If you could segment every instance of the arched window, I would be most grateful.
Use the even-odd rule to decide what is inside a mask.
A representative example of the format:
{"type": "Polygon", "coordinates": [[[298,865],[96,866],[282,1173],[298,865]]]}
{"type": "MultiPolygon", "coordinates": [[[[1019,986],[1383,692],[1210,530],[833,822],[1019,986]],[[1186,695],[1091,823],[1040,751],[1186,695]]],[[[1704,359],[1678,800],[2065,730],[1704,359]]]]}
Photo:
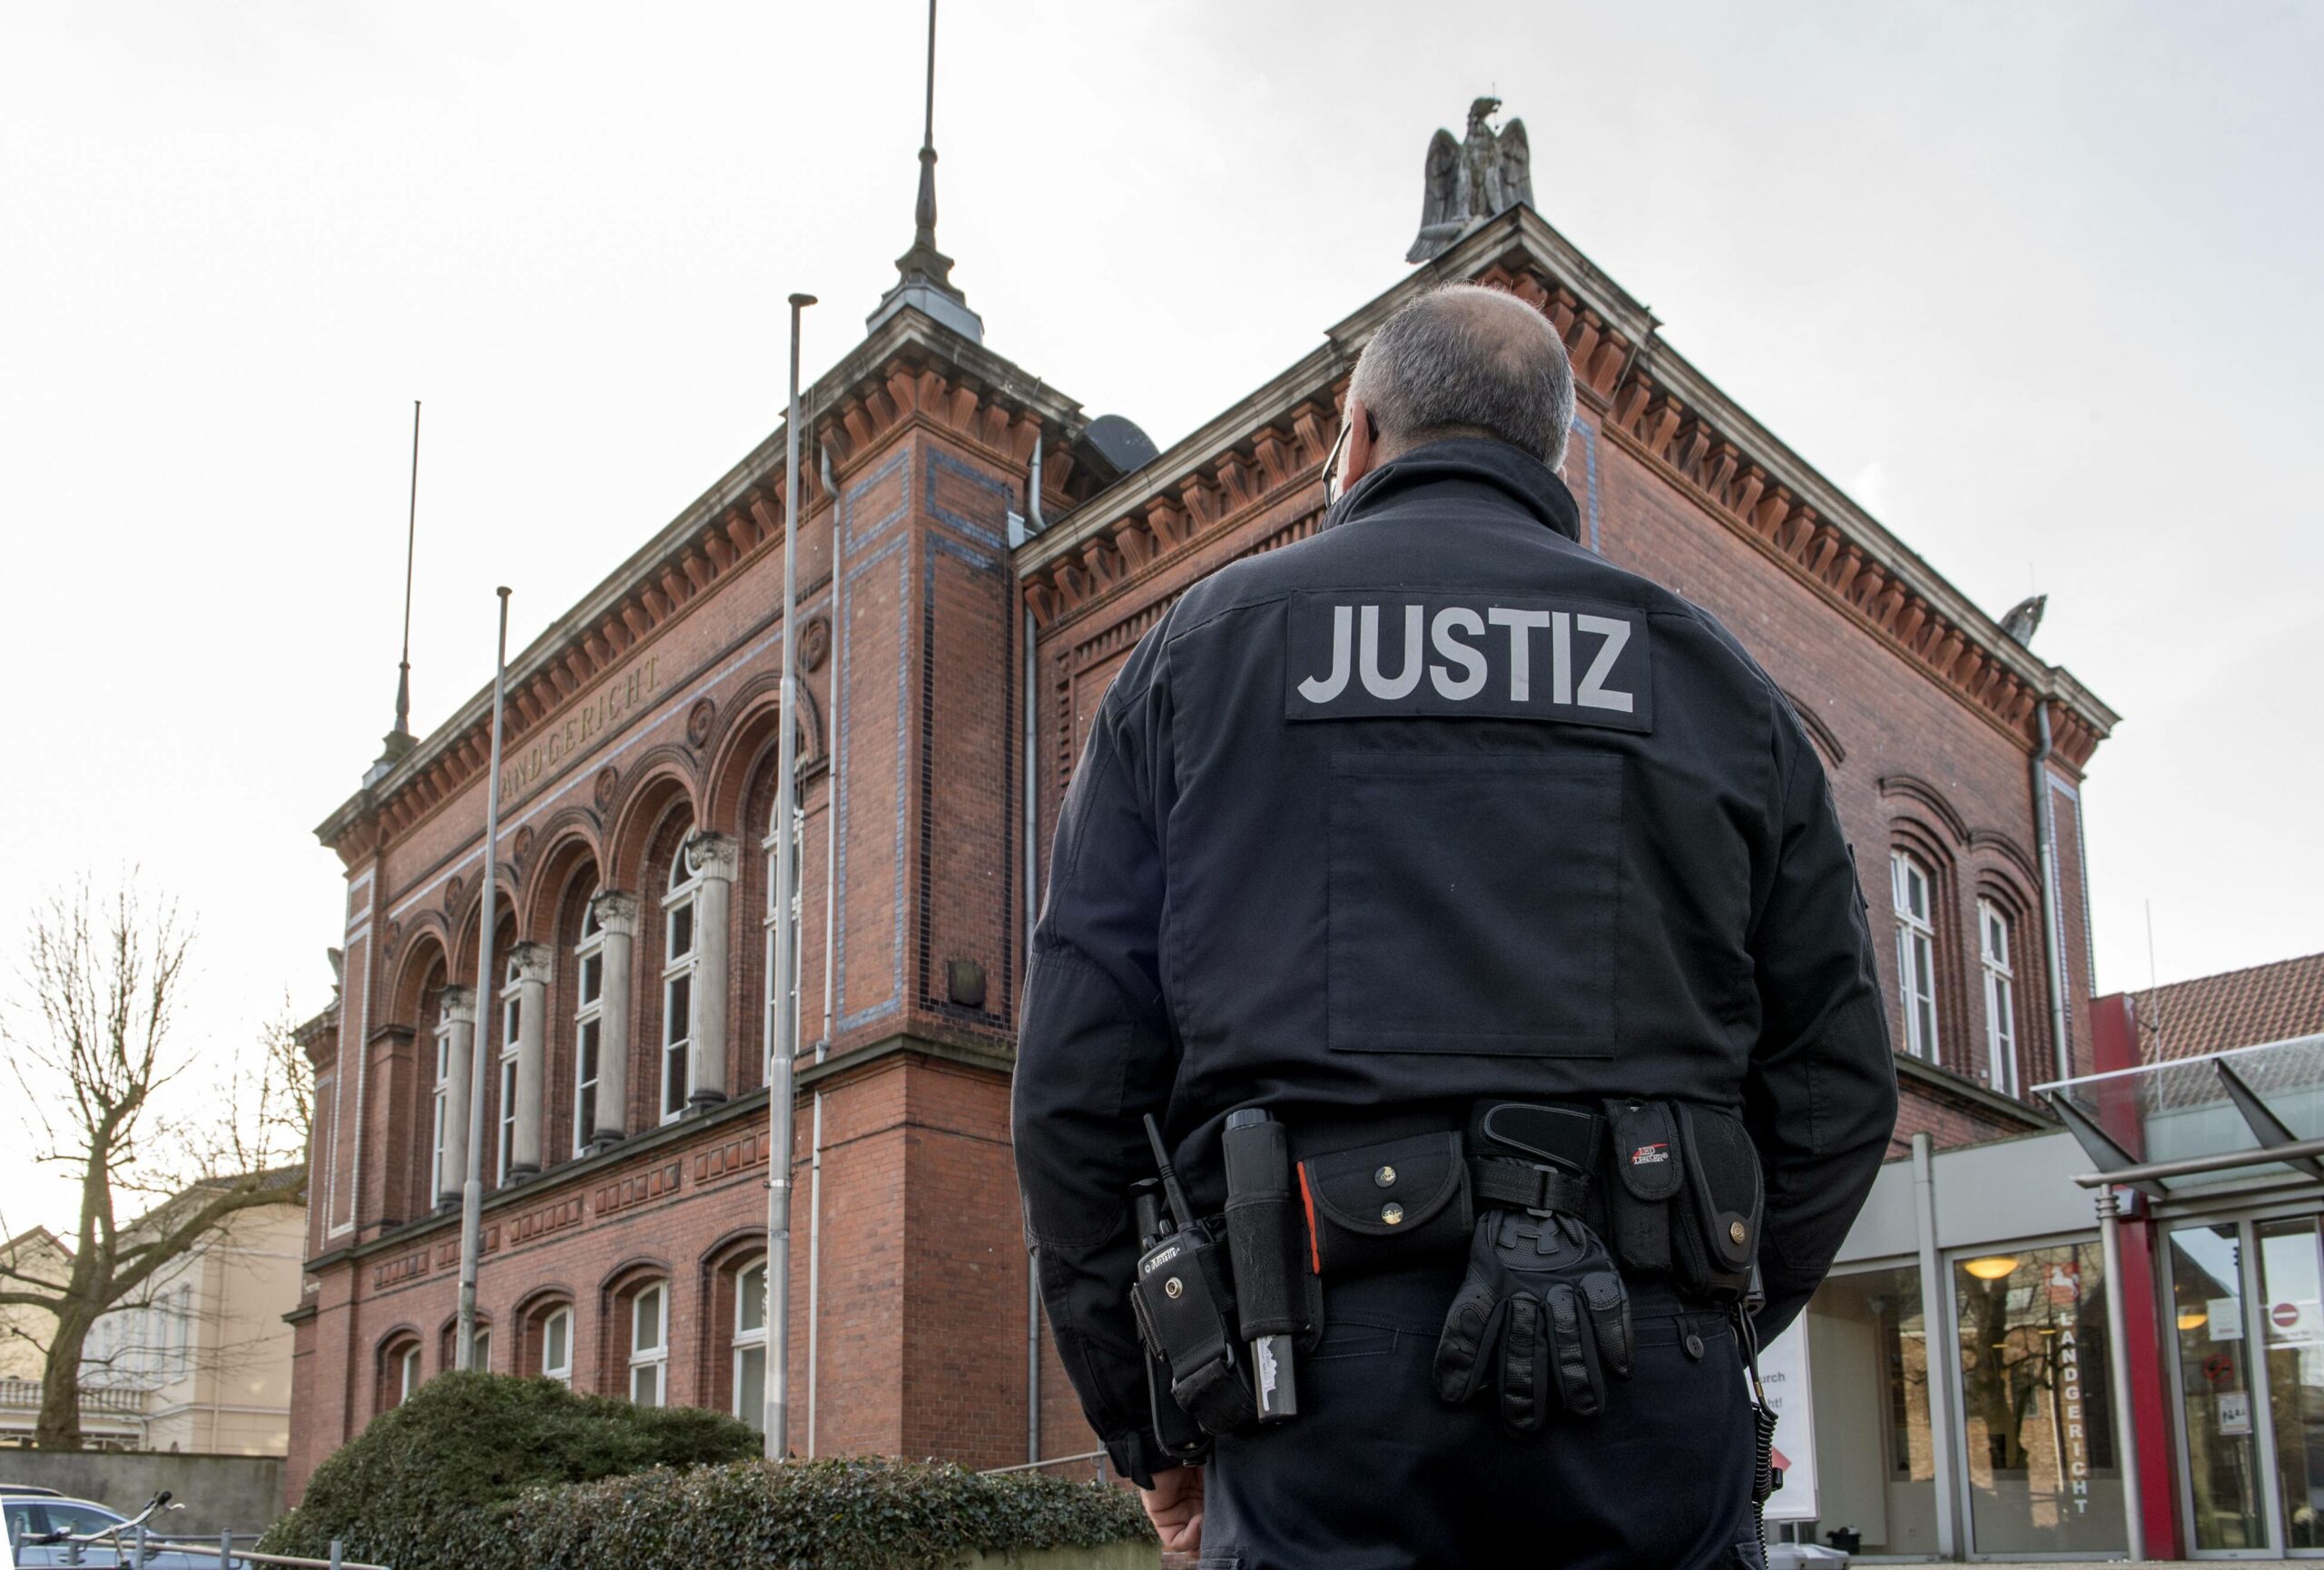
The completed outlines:
{"type": "Polygon", "coordinates": [[[1935,907],[1932,878],[1925,865],[1906,851],[1892,852],[1892,893],[1896,928],[1899,999],[1905,1021],[1905,1049],[1915,1057],[1936,1062],[1939,1050],[1934,914],[1935,907]]]}
{"type": "Polygon", "coordinates": [[[669,1296],[666,1283],[657,1281],[636,1291],[629,1299],[628,1329],[628,1397],[635,1405],[659,1407],[666,1404],[667,1387],[669,1296]]]}
{"type": "Polygon", "coordinates": [[[769,1272],[763,1258],[743,1269],[734,1278],[735,1297],[732,1346],[734,1415],[756,1431],[764,1431],[769,1272]]]}
{"type": "Polygon", "coordinates": [[[560,1306],[550,1310],[540,1321],[539,1373],[541,1377],[567,1386],[571,1386],[573,1370],[573,1312],[569,1306],[560,1306]]]}
{"type": "Polygon", "coordinates": [[[664,1001],[660,1081],[660,1121],[665,1123],[675,1120],[684,1111],[691,1085],[691,1002],[696,953],[695,894],[699,885],[690,864],[687,844],[681,843],[669,868],[664,902],[665,946],[663,977],[664,1001]]]}
{"type": "Polygon", "coordinates": [[[456,1189],[459,1176],[449,1171],[448,1165],[452,1064],[451,1043],[454,1022],[449,1011],[438,1005],[439,1017],[434,1032],[434,1069],[428,1193],[422,1198],[422,1210],[432,1208],[441,1197],[456,1189]]]}
{"type": "MultiPolygon", "coordinates": [[[[777,923],[776,884],[777,841],[770,810],[770,829],[763,844],[765,864],[766,909],[763,917],[767,1002],[763,1026],[763,1066],[771,1069],[777,1039],[777,1015],[774,996],[777,923]]],[[[804,812],[794,807],[793,817],[790,892],[791,953],[790,999],[794,1050],[799,1039],[798,1027],[801,992],[800,963],[803,951],[801,931],[803,826],[804,812]]]]}
{"type": "Polygon", "coordinates": [[[575,950],[577,975],[576,1009],[575,1018],[575,1060],[572,1149],[576,1156],[586,1151],[596,1131],[605,973],[604,933],[596,903],[601,890],[596,890],[583,906],[579,936],[575,950]]]}
{"type": "Polygon", "coordinates": [[[424,1380],[421,1341],[417,1335],[406,1329],[390,1338],[380,1348],[377,1408],[383,1412],[403,1404],[416,1393],[424,1380]]]}
{"type": "Polygon", "coordinates": [[[2007,914],[1994,900],[1980,898],[1977,908],[1988,1042],[1989,1076],[1994,1089],[2004,1094],[2016,1094],[2017,1074],[2012,927],[2007,914]]]}
{"type": "Polygon", "coordinates": [[[500,992],[500,1038],[497,1062],[497,1104],[495,1147],[495,1185],[506,1185],[513,1161],[517,1121],[517,1091],[520,999],[519,965],[513,956],[505,966],[504,983],[500,992]]]}
{"type": "MultiPolygon", "coordinates": [[[[471,1340],[472,1353],[470,1368],[475,1371],[489,1371],[492,1343],[491,1326],[479,1317],[473,1330],[471,1340]]],[[[457,1368],[458,1323],[456,1319],[445,1325],[441,1333],[439,1350],[440,1367],[446,1369],[457,1368]]]]}

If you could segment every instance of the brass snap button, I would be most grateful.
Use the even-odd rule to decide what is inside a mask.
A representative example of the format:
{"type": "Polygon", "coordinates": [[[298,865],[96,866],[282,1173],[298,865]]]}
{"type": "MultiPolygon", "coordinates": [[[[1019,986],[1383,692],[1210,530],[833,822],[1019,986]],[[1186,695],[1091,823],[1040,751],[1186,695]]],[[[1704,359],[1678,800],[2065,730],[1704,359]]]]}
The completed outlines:
{"type": "Polygon", "coordinates": [[[1396,1170],[1392,1166],[1384,1164],[1375,1170],[1373,1177],[1376,1186],[1383,1189],[1392,1187],[1396,1180],[1396,1170]]]}
{"type": "Polygon", "coordinates": [[[1732,1240],[1739,1245],[1745,1241],[1748,1235],[1745,1224],[1739,1220],[1730,1223],[1729,1234],[1732,1240]]]}
{"type": "Polygon", "coordinates": [[[1180,1279],[1171,1278],[1166,1280],[1164,1289],[1166,1296],[1173,1300],[1181,1297],[1184,1289],[1180,1279]]]}
{"type": "Polygon", "coordinates": [[[1385,1224],[1392,1227],[1401,1224],[1404,1215],[1404,1209],[1399,1204],[1392,1201],[1383,1206],[1379,1213],[1381,1220],[1385,1224]]]}

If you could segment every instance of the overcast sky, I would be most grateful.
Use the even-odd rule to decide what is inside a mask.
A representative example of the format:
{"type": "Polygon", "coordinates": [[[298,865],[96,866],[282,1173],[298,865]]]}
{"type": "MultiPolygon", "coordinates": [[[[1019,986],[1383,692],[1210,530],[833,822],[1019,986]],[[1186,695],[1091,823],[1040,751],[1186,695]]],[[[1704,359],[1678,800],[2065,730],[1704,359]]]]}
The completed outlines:
{"type": "MultiPolygon", "coordinates": [[[[2324,949],[2319,834],[2319,10],[2313,5],[1937,5],[1074,4],[1071,0],[953,0],[943,14],[937,114],[942,243],[993,347],[1097,411],[1128,413],[1166,446],[1313,347],[1324,329],[1402,276],[1428,135],[1490,89],[1528,123],[1541,212],[1665,321],[1668,340],[1992,613],[2037,587],[2053,597],[2037,644],[2125,716],[2087,783],[2099,985],[2144,985],[2152,962],[2164,981],[2324,949]]],[[[783,400],[784,295],[817,292],[805,344],[811,375],[852,348],[911,236],[924,15],[915,0],[724,5],[0,3],[0,637],[8,764],[0,773],[0,953],[44,889],[133,864],[200,919],[199,975],[184,1027],[218,1055],[243,1046],[287,992],[301,1015],[327,1001],[342,874],[310,829],[353,790],[392,718],[412,398],[427,400],[412,648],[415,726],[424,734],[490,677],[494,584],[515,586],[511,648],[521,647],[773,428],[783,400]]],[[[29,1183],[19,1151],[0,1158],[7,1224],[68,1218],[69,1194],[29,1183]]]]}

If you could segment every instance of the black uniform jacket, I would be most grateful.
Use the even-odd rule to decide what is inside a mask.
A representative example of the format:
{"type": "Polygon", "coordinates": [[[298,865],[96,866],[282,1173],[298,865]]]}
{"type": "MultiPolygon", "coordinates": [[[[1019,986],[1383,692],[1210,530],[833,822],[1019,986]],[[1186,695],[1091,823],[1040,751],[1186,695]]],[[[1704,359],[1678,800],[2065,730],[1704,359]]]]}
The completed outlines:
{"type": "Polygon", "coordinates": [[[1505,443],[1453,439],[1422,446],[1363,478],[1312,539],[1229,565],[1190,589],[1137,647],[1101,705],[1061,814],[1025,993],[1012,1111],[1016,1158],[1049,1319],[1089,1420],[1131,1472],[1150,1418],[1128,1291],[1136,1249],[1126,1189],[1154,1171],[1138,1119],[1156,1113],[1198,1209],[1223,1202],[1217,1138],[1229,1110],[1261,1103],[1287,1123],[1444,1105],[1450,1127],[1471,1099],[1635,1095],[1678,1098],[1743,1113],[1765,1162],[1763,1336],[1787,1325],[1824,1275],[1876,1172],[1896,1115],[1895,1071],[1862,896],[1818,758],[1778,688],[1711,616],[1579,545],[1574,498],[1547,467],[1505,443]]]}

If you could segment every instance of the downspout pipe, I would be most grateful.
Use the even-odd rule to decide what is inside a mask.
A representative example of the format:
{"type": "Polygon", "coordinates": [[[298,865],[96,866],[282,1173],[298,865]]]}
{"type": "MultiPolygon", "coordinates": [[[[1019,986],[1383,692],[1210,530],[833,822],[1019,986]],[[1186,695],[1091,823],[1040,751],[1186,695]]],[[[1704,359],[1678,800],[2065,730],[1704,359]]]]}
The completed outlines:
{"type": "MultiPolygon", "coordinates": [[[[1029,978],[1033,937],[1039,906],[1037,893],[1039,865],[1038,841],[1038,757],[1035,689],[1037,669],[1035,617],[1020,584],[1022,636],[1023,781],[1023,915],[1025,973],[1029,978]]],[[[1027,1285],[1027,1460],[1029,1465],[1041,1461],[1041,1316],[1038,1251],[1029,1239],[1027,1285]]],[[[1041,513],[1042,439],[1037,432],[1029,480],[1028,522],[1033,532],[1045,527],[1041,513]]],[[[1022,992],[1019,989],[1019,1016],[1021,1020],[1022,992]]]]}
{"type": "Polygon", "coordinates": [[[2061,1081],[2073,1077],[2063,961],[2055,826],[2047,766],[2054,750],[2048,697],[2037,701],[2038,746],[2030,762],[2030,776],[2038,859],[2041,872],[2046,978],[2054,1062],[2054,1077],[2061,1081]]]}

